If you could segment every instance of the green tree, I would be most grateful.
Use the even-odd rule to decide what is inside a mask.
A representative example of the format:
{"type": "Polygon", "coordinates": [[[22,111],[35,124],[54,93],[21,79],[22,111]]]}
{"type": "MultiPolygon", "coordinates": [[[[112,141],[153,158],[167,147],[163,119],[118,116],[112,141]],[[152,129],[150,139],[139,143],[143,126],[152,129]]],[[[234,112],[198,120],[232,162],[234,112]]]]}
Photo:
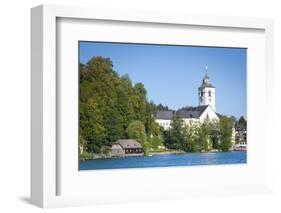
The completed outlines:
{"type": "Polygon", "coordinates": [[[141,83],[137,83],[133,88],[131,93],[129,99],[130,104],[134,113],[134,120],[138,120],[144,123],[145,125],[146,121],[147,102],[146,95],[146,91],[143,84],[141,83]]]}
{"type": "Polygon", "coordinates": [[[171,125],[171,126],[166,132],[165,130],[164,139],[164,143],[166,147],[170,149],[181,150],[183,149],[185,141],[185,135],[183,121],[179,116],[175,115],[172,120],[171,125]]]}
{"type": "Polygon", "coordinates": [[[142,146],[144,150],[144,151],[146,155],[148,151],[147,148],[147,138],[144,125],[143,124],[141,121],[139,121],[135,120],[137,121],[132,121],[129,125],[127,129],[128,138],[137,140],[142,146]]]}
{"type": "Polygon", "coordinates": [[[207,116],[207,118],[204,121],[200,126],[199,131],[199,135],[198,139],[199,149],[202,153],[202,151],[207,151],[211,149],[210,141],[211,129],[210,121],[207,116]]]}
{"type": "Polygon", "coordinates": [[[163,132],[161,128],[158,123],[154,120],[151,120],[150,126],[149,129],[150,129],[148,133],[148,147],[155,150],[159,149],[159,147],[164,147],[164,143],[163,132]]]}
{"type": "Polygon", "coordinates": [[[184,151],[189,152],[198,152],[201,150],[200,147],[199,141],[200,137],[200,127],[198,124],[194,123],[190,123],[186,125],[185,124],[184,130],[185,138],[185,142],[183,148],[184,151]]]}
{"type": "Polygon", "coordinates": [[[220,149],[220,136],[221,138],[220,129],[220,122],[218,121],[214,121],[210,123],[210,140],[212,148],[218,150],[220,149]]]}
{"type": "Polygon", "coordinates": [[[239,119],[237,124],[239,128],[244,129],[246,129],[247,125],[247,121],[246,120],[242,115],[239,119]]]}
{"type": "Polygon", "coordinates": [[[231,142],[232,136],[232,130],[233,124],[231,119],[225,116],[222,116],[220,119],[219,123],[220,131],[220,149],[223,151],[229,151],[232,145],[232,140],[231,142]]]}
{"type": "Polygon", "coordinates": [[[232,123],[237,123],[237,120],[235,116],[230,116],[229,118],[231,119],[232,123]]]}
{"type": "Polygon", "coordinates": [[[161,111],[162,110],[170,110],[168,106],[165,106],[161,104],[159,104],[155,107],[157,107],[157,110],[161,111]]]}
{"type": "Polygon", "coordinates": [[[145,128],[148,136],[154,136],[160,134],[160,132],[162,133],[159,125],[155,122],[155,118],[154,116],[156,113],[157,109],[156,105],[152,102],[147,102],[146,106],[145,119],[145,128]]]}
{"type": "Polygon", "coordinates": [[[104,126],[103,125],[103,118],[100,112],[100,109],[96,100],[94,99],[89,99],[87,103],[86,104],[82,103],[80,105],[80,138],[79,136],[81,146],[85,147],[85,151],[90,152],[99,152],[102,145],[105,140],[106,134],[106,130],[104,126]]]}

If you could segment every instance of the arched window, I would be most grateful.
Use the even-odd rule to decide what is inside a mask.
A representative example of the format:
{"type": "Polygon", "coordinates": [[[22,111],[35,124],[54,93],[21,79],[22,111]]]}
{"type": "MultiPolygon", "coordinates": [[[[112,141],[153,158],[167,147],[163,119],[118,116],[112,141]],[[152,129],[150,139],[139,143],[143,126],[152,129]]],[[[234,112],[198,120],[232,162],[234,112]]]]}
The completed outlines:
{"type": "Polygon", "coordinates": [[[209,97],[211,97],[211,93],[210,89],[208,93],[209,97]]]}

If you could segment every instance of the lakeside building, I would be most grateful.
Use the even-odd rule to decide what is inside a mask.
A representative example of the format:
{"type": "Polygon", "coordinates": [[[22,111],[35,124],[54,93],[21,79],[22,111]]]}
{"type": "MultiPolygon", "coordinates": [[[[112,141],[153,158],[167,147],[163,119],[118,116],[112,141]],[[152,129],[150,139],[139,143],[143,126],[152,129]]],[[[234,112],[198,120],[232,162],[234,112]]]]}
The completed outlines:
{"type": "Polygon", "coordinates": [[[117,157],[136,156],[142,156],[144,155],[144,151],[141,145],[136,140],[132,139],[118,139],[111,147],[111,156],[113,157],[117,157]]]}
{"type": "Polygon", "coordinates": [[[236,127],[235,130],[235,145],[233,146],[233,150],[238,151],[246,151],[247,149],[247,132],[246,128],[242,128],[236,127]]]}
{"type": "Polygon", "coordinates": [[[206,67],[206,72],[201,85],[198,89],[199,106],[193,107],[185,107],[175,111],[169,110],[165,110],[157,111],[156,116],[156,122],[166,130],[170,128],[173,117],[173,116],[177,115],[183,120],[185,124],[194,123],[202,123],[207,117],[212,121],[214,120],[219,121],[219,117],[215,110],[216,110],[216,88],[213,86],[207,73],[207,69],[206,67]]]}

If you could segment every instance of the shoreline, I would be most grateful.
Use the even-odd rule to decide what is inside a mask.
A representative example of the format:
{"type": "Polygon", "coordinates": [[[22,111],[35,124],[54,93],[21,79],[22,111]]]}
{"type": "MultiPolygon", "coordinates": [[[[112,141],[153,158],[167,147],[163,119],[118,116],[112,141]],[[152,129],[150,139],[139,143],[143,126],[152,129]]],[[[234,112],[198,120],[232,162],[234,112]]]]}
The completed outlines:
{"type": "Polygon", "coordinates": [[[149,152],[149,155],[148,156],[163,155],[165,155],[168,154],[166,155],[171,154],[184,154],[189,152],[179,151],[161,151],[159,152],[149,152]]]}
{"type": "MultiPolygon", "coordinates": [[[[165,151],[155,152],[151,152],[147,155],[139,156],[137,157],[148,157],[164,155],[175,154],[194,154],[213,153],[223,153],[223,151],[213,150],[206,152],[193,152],[175,151],[165,151]]],[[[97,160],[100,159],[111,159],[126,158],[130,158],[130,156],[124,157],[108,157],[103,156],[101,157],[95,157],[91,158],[79,159],[79,161],[97,160]]],[[[230,150],[227,152],[247,152],[245,151],[240,151],[230,150]]]]}

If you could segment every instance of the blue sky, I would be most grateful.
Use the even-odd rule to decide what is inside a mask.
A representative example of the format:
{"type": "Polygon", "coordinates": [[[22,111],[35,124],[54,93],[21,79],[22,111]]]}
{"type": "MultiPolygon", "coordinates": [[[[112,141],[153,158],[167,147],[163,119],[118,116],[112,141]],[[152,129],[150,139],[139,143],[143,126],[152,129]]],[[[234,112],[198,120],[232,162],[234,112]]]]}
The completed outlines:
{"type": "Polygon", "coordinates": [[[154,45],[109,43],[95,42],[80,42],[79,50],[80,52],[80,62],[85,64],[91,58],[95,56],[101,56],[110,58],[113,63],[115,72],[116,71],[121,75],[128,73],[133,83],[142,82],[147,90],[148,94],[148,99],[157,104],[167,105],[174,110],[186,106],[198,106],[198,87],[200,86],[205,73],[205,66],[208,65],[208,74],[212,83],[216,88],[216,111],[222,114],[233,115],[238,118],[242,116],[246,117],[246,70],[247,64],[246,60],[247,50],[243,48],[216,48],[188,46],[154,45]]]}

